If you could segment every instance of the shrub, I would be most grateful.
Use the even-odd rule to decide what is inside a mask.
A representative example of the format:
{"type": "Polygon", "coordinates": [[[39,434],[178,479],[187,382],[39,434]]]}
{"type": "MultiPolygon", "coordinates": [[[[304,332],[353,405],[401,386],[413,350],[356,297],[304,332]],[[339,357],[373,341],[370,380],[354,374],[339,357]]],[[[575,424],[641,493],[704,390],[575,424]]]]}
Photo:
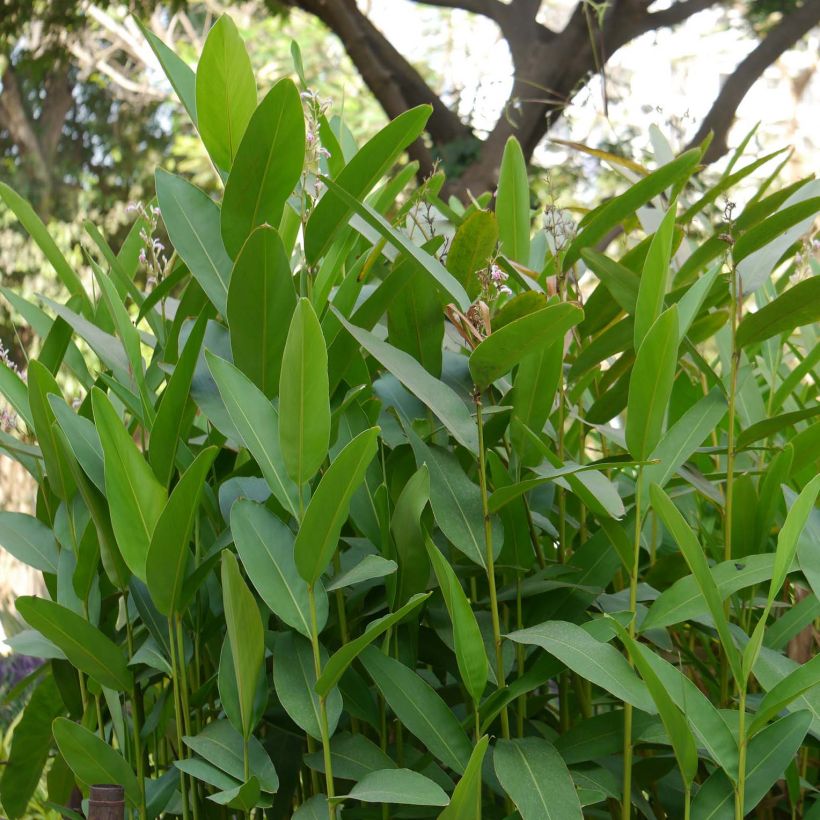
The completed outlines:
{"type": "Polygon", "coordinates": [[[20,817],[51,753],[56,803],[77,783],[119,782],[138,817],[265,811],[269,817],[348,817],[535,818],[607,815],[741,817],[763,801],[767,811],[808,813],[813,802],[820,662],[786,649],[818,617],[818,439],[816,374],[820,279],[802,241],[818,208],[817,185],[805,180],[776,191],[770,176],[738,214],[717,202],[761,165],[755,160],[707,185],[698,172],[704,145],[651,170],[629,163],[631,186],[574,222],[567,213],[549,207],[533,233],[526,169],[514,138],[507,144],[493,213],[487,193],[468,204],[442,200],[439,173],[408,192],[416,165],[393,166],[426,125],[429,108],[408,110],[362,146],[309,90],[283,78],[258,102],[254,76],[236,28],[223,16],[209,35],[195,74],[156,39],[153,47],[211,156],[222,193],[219,203],[178,175],[157,170],[157,204],[139,205],[133,232],[116,253],[88,223],[91,289],[66,262],[29,206],[7,187],[1,196],[49,259],[70,297],[25,307],[43,346],[24,374],[0,364],[0,387],[9,404],[2,446],[38,480],[36,516],[0,512],[0,542],[43,574],[50,598],[20,597],[17,609],[30,628],[12,640],[18,651],[45,658],[0,786],[7,815],[20,817]],[[600,252],[614,229],[626,231],[619,259],[600,252]]]}

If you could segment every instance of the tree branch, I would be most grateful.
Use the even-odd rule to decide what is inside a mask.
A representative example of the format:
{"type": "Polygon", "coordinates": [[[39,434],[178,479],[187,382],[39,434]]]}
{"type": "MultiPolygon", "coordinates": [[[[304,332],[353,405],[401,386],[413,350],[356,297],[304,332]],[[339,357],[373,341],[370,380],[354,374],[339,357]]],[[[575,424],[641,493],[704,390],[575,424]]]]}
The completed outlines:
{"type": "Polygon", "coordinates": [[[771,65],[786,51],[795,45],[813,28],[820,23],[820,3],[816,0],[807,0],[801,7],[786,15],[752,51],[740,62],[731,76],[727,79],[696,134],[690,142],[689,147],[699,144],[713,131],[714,137],[704,157],[704,162],[713,162],[728,150],[727,137],[735,118],[737,108],[747,93],[767,68],[771,65]]]}

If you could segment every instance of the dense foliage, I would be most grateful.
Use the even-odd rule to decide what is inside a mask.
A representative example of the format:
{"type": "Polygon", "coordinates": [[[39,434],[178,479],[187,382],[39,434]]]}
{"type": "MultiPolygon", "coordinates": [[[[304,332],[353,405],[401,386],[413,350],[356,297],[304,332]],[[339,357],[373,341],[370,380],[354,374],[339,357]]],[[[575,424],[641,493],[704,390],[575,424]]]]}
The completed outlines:
{"type": "Polygon", "coordinates": [[[29,204],[6,185],[0,196],[51,263],[69,297],[17,303],[18,310],[45,341],[24,371],[0,361],[4,449],[38,480],[36,516],[0,511],[0,544],[42,573],[49,596],[17,599],[28,627],[11,641],[17,652],[47,660],[16,686],[35,686],[15,732],[0,784],[5,815],[23,817],[46,769],[50,805],[67,805],[79,785],[119,782],[133,816],[201,818],[242,812],[278,818],[393,817],[485,818],[671,817],[815,816],[820,669],[810,634],[820,608],[819,426],[816,401],[820,283],[806,238],[820,201],[811,179],[777,189],[775,170],[740,210],[721,200],[776,154],[742,164],[740,151],[716,185],[706,188],[697,176],[705,144],[650,169],[606,154],[629,181],[623,192],[575,221],[552,206],[533,217],[523,154],[514,138],[507,142],[496,200],[442,201],[440,173],[413,190],[415,163],[394,167],[431,115],[424,105],[403,113],[363,145],[307,86],[283,78],[259,101],[250,59],[230,17],[212,28],[195,73],[153,36],[147,35],[213,162],[218,202],[183,177],[158,169],[155,202],[136,205],[134,229],[116,252],[89,222],[91,287],[63,256],[29,204]],[[603,253],[616,229],[624,231],[618,258],[603,253]]]}

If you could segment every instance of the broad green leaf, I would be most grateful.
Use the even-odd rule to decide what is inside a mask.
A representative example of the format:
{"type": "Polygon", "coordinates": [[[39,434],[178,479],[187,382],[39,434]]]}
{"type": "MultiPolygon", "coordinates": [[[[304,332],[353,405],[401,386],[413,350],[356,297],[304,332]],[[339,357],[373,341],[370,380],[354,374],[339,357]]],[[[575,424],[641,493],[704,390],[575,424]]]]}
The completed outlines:
{"type": "Polygon", "coordinates": [[[426,746],[433,755],[455,771],[463,774],[469,762],[471,745],[458,720],[441,698],[421,677],[398,661],[383,655],[377,648],[369,647],[360,656],[366,670],[401,723],[426,746]]]}
{"type": "MultiPolygon", "coordinates": [[[[277,617],[306,637],[311,637],[308,585],[298,572],[294,556],[294,536],[291,530],[264,506],[242,497],[233,504],[230,514],[231,531],[239,554],[248,576],[262,599],[277,617]]],[[[317,629],[320,633],[328,619],[328,600],[322,583],[318,580],[314,586],[317,621],[317,629]]]]}
{"type": "MultiPolygon", "coordinates": [[[[320,717],[320,698],[316,691],[317,678],[312,647],[309,641],[291,632],[277,634],[274,650],[273,680],[277,696],[288,715],[300,728],[317,740],[321,740],[320,717]]],[[[326,704],[329,735],[333,735],[342,711],[342,699],[338,689],[333,687],[326,696],[326,704]]],[[[327,661],[327,652],[320,645],[320,661],[323,666],[327,661]]]]}
{"type": "Polygon", "coordinates": [[[760,440],[774,435],[782,430],[791,426],[803,420],[812,418],[820,413],[820,404],[806,409],[785,413],[767,418],[753,424],[740,432],[736,440],[737,449],[743,449],[760,440]]]}
{"type": "Polygon", "coordinates": [[[509,633],[506,637],[514,642],[539,646],[582,677],[635,707],[651,713],[655,711],[652,701],[646,689],[624,658],[616,649],[608,644],[598,640],[581,627],[565,621],[548,621],[536,626],[509,633]]]}
{"type": "Polygon", "coordinates": [[[189,401],[189,394],[207,323],[207,315],[204,311],[196,321],[189,335],[184,348],[168,381],[160,402],[151,430],[148,449],[149,462],[161,483],[168,486],[173,475],[179,442],[193,418],[195,408],[189,401]]]}
{"type": "Polygon", "coordinates": [[[427,592],[415,595],[398,610],[368,624],[363,634],[345,644],[331,656],[327,663],[323,665],[322,673],[315,686],[315,690],[321,697],[325,697],[336,685],[343,674],[356,657],[377,638],[393,626],[399,623],[412,611],[422,604],[432,593],[427,592]]]}
{"type": "Polygon", "coordinates": [[[32,596],[21,596],[16,599],[16,607],[26,622],[61,649],[71,664],[93,678],[101,685],[117,691],[130,691],[133,684],[132,675],[128,669],[125,656],[120,648],[96,627],[68,608],[49,600],[32,596]]]}
{"type": "Polygon", "coordinates": [[[87,316],[92,310],[91,303],[79,277],[66,260],[46,226],[29,203],[5,183],[0,183],[0,198],[14,214],[29,235],[39,247],[63,284],[74,295],[79,297],[84,312],[87,316]]]}
{"type": "Polygon", "coordinates": [[[254,702],[259,671],[264,661],[264,631],[261,617],[254,598],[241,576],[235,556],[226,549],[222,554],[222,567],[221,576],[226,629],[234,662],[234,666],[242,725],[243,736],[246,740],[253,730],[254,702]]]}
{"type": "Polygon", "coordinates": [[[746,314],[737,328],[736,343],[739,348],[760,342],[782,333],[790,332],[795,328],[820,321],[820,277],[816,275],[798,282],[771,302],[755,312],[746,314]]]}
{"type": "Polygon", "coordinates": [[[164,223],[173,246],[219,313],[225,316],[232,263],[223,244],[220,231],[220,208],[202,190],[184,179],[158,168],[155,180],[157,196],[164,223]]]}
{"type": "Polygon", "coordinates": [[[322,477],[302,520],[295,542],[295,561],[300,574],[308,584],[314,584],[325,570],[337,547],[341,530],[347,518],[352,496],[364,479],[365,471],[377,452],[379,428],[373,427],[361,433],[348,443],[332,462],[322,477]]]}
{"type": "Polygon", "coordinates": [[[261,795],[259,783],[255,776],[251,776],[247,781],[240,785],[227,790],[208,795],[208,799],[218,804],[239,810],[246,814],[250,814],[252,809],[257,805],[261,795]]]}
{"type": "Polygon", "coordinates": [[[319,794],[312,797],[300,806],[293,815],[292,820],[325,820],[329,815],[328,800],[324,794],[319,794]]]}
{"type": "MultiPolygon", "coordinates": [[[[242,735],[226,720],[218,720],[210,723],[195,736],[186,736],[182,739],[188,747],[207,761],[239,782],[244,781],[243,740],[242,735]]],[[[263,792],[274,793],[278,790],[279,782],[275,768],[263,746],[257,739],[252,736],[249,739],[249,751],[250,773],[257,779],[263,792]]]]}
{"type": "Polygon", "coordinates": [[[679,336],[677,309],[674,305],[661,314],[647,333],[636,356],[629,383],[626,428],[626,445],[633,457],[645,461],[661,440],[664,421],[677,367],[677,355],[679,336]]]}
{"type": "Polygon", "coordinates": [[[196,71],[196,98],[197,126],[203,142],[216,165],[225,170],[230,170],[246,128],[256,107],[257,100],[256,81],[244,43],[233,21],[227,14],[223,14],[209,31],[196,71]]]}
{"type": "Polygon", "coordinates": [[[138,805],[140,798],[140,791],[136,776],[124,757],[96,735],[86,728],[63,717],[58,717],[53,724],[53,734],[61,754],[79,780],[87,785],[104,784],[115,784],[123,786],[128,804],[133,807],[138,805]]]}
{"type": "Polygon", "coordinates": [[[735,265],[755,251],[770,243],[791,227],[817,214],[820,209],[820,197],[816,196],[800,202],[796,202],[783,208],[742,233],[732,247],[732,255],[735,265]]]}
{"type": "Polygon", "coordinates": [[[351,206],[347,200],[339,196],[339,190],[358,200],[363,199],[395,162],[407,146],[419,137],[432,111],[430,106],[422,105],[405,112],[389,123],[361,148],[336,177],[337,186],[325,193],[311,214],[305,234],[305,253],[310,263],[315,263],[323,255],[339,226],[347,221],[351,213],[351,206]]]}
{"type": "Polygon", "coordinates": [[[446,806],[449,802],[448,796],[436,782],[410,769],[391,768],[366,774],[345,797],[368,803],[387,803],[428,806],[446,806]]]}
{"type": "Polygon", "coordinates": [[[258,464],[274,496],[285,509],[297,517],[299,508],[299,491],[287,474],[279,442],[279,421],[277,409],[254,384],[237,368],[218,356],[206,351],[207,365],[215,381],[229,416],[247,448],[258,464]]]}
{"type": "Polygon", "coordinates": [[[543,738],[532,737],[510,740],[499,740],[494,747],[493,764],[500,783],[516,806],[523,820],[569,820],[582,818],[581,806],[569,771],[560,754],[550,742],[543,738]]]}
{"type": "Polygon", "coordinates": [[[661,222],[650,243],[640,279],[635,309],[634,340],[634,349],[638,350],[650,329],[661,313],[669,281],[669,268],[675,224],[676,204],[673,200],[661,222]]]}
{"type": "Polygon", "coordinates": [[[58,561],[58,547],[52,531],[36,518],[24,513],[9,511],[0,511],[0,545],[18,560],[37,570],[56,574],[58,561]]]}
{"type": "MultiPolygon", "coordinates": [[[[240,698],[235,668],[235,663],[231,649],[230,637],[226,634],[219,657],[219,666],[217,676],[217,683],[221,705],[225,715],[237,731],[242,732],[243,724],[242,704],[240,698]]],[[[250,718],[251,725],[256,726],[262,718],[266,709],[269,695],[268,688],[267,671],[263,662],[259,667],[254,689],[253,709],[250,718]]]]}
{"type": "Polygon", "coordinates": [[[512,135],[507,140],[502,157],[496,199],[495,212],[498,224],[499,243],[501,251],[508,259],[525,265],[529,264],[530,248],[530,193],[526,162],[519,141],[512,135]]]}
{"type": "Polygon", "coordinates": [[[489,735],[484,735],[476,744],[471,755],[468,765],[451,796],[450,803],[438,817],[438,820],[473,820],[482,814],[481,794],[482,788],[482,767],[489,742],[489,735]]]}
{"type": "MultiPolygon", "coordinates": [[[[721,265],[715,265],[689,287],[677,303],[679,322],[679,333],[681,341],[688,334],[699,315],[707,298],[711,292],[721,270],[721,265]]],[[[713,313],[708,316],[709,320],[716,315],[719,319],[721,314],[713,313]]],[[[694,325],[696,330],[698,325],[694,325]]]]}
{"type": "Polygon", "coordinates": [[[167,498],[165,489],[158,481],[119,418],[108,397],[95,387],[91,395],[94,416],[104,453],[106,495],[110,506],[112,527],[122,556],[130,570],[141,580],[145,581],[146,561],[155,526],[165,506],[167,498]]]}
{"type": "Polygon", "coordinates": [[[0,393],[8,402],[30,429],[34,427],[31,415],[26,384],[16,372],[0,359],[0,393]]]}
{"type": "Polygon", "coordinates": [[[391,596],[393,606],[400,605],[412,595],[426,589],[430,571],[429,563],[424,544],[424,535],[421,523],[421,515],[430,498],[430,488],[429,471],[426,465],[420,468],[409,478],[396,501],[390,521],[390,529],[395,547],[398,566],[395,587],[391,596]]]}
{"type": "Polygon", "coordinates": [[[477,433],[475,424],[466,405],[450,387],[432,376],[414,359],[406,353],[382,341],[375,335],[348,322],[341,314],[334,310],[336,317],[356,341],[385,368],[397,378],[408,390],[434,413],[461,444],[473,453],[477,452],[477,433]]]}
{"type": "Polygon", "coordinates": [[[198,455],[176,484],[154,528],[146,561],[146,582],[157,609],[164,615],[179,613],[181,595],[191,554],[189,543],[199,508],[200,498],[211,466],[218,452],[217,447],[209,447],[198,455]]]}
{"type": "Polygon", "coordinates": [[[809,690],[820,685],[820,655],[817,655],[798,667],[779,682],[766,693],[759,705],[756,713],[747,730],[747,736],[752,737],[767,724],[769,720],[777,715],[795,700],[809,690]]]}
{"type": "Polygon", "coordinates": [[[724,613],[720,594],[707,562],[703,549],[684,518],[664,491],[654,483],[650,488],[650,496],[652,508],[669,531],[677,543],[690,569],[696,580],[714,622],[732,673],[738,683],[742,679],[739,653],[730,632],[726,617],[724,613]]]}
{"type": "Polygon", "coordinates": [[[579,323],[584,317],[583,310],[573,304],[565,302],[546,307],[514,320],[487,336],[473,351],[469,358],[470,372],[478,388],[485,388],[504,375],[529,354],[535,354],[561,341],[568,330],[579,323]]]}
{"type": "Polygon", "coordinates": [[[226,790],[234,788],[240,785],[238,781],[227,774],[220,769],[202,759],[192,757],[174,761],[174,766],[178,769],[205,783],[211,785],[220,790],[226,790]]]}
{"type": "Polygon", "coordinates": [[[256,227],[264,224],[276,226],[280,224],[285,203],[300,179],[305,158],[305,124],[302,102],[295,84],[289,79],[282,79],[273,86],[253,113],[235,156],[224,194],[221,215],[221,228],[224,244],[230,256],[235,259],[247,238],[256,227]]]}
{"type": "Polygon", "coordinates": [[[23,711],[22,716],[13,731],[7,757],[0,780],[0,799],[6,816],[11,820],[23,817],[36,790],[52,747],[52,721],[65,710],[53,675],[48,675],[37,685],[23,711]]]}
{"type": "MultiPolygon", "coordinates": [[[[331,745],[331,761],[334,778],[357,781],[371,772],[397,767],[389,756],[363,734],[340,733],[332,738],[331,745]]],[[[310,767],[324,774],[325,769],[323,753],[319,751],[305,756],[305,763],[310,767]]]]}
{"type": "Polygon", "coordinates": [[[300,487],[312,478],[327,456],[330,436],[331,416],[328,397],[329,393],[327,350],[321,326],[309,299],[301,298],[296,304],[282,355],[279,385],[280,394],[279,441],[284,463],[289,476],[300,487]]]}
{"type": "Polygon", "coordinates": [[[639,288],[641,280],[636,272],[622,264],[590,248],[584,248],[581,252],[582,259],[603,284],[621,308],[628,314],[635,314],[639,288]]]}
{"type": "Polygon", "coordinates": [[[499,233],[497,220],[494,213],[482,210],[475,210],[457,229],[447,254],[446,266],[464,288],[471,300],[477,298],[481,291],[481,285],[476,274],[488,266],[495,250],[499,233]]]}
{"type": "Polygon", "coordinates": [[[241,247],[232,271],[227,300],[227,317],[233,362],[269,399],[278,394],[283,350],[297,300],[289,261],[280,237],[276,230],[267,225],[254,230],[241,247]]]}
{"type": "Polygon", "coordinates": [[[397,571],[397,565],[395,561],[383,558],[379,555],[367,555],[358,563],[348,570],[333,576],[327,586],[327,591],[333,591],[390,575],[397,571]]]}
{"type": "Polygon", "coordinates": [[[327,177],[320,177],[328,189],[340,199],[364,221],[367,225],[378,233],[384,241],[413,260],[429,278],[430,284],[438,289],[442,296],[453,301],[463,310],[469,309],[470,301],[463,287],[436,258],[417,245],[403,233],[396,228],[372,207],[354,198],[335,182],[327,177]]]}
{"type": "Polygon", "coordinates": [[[680,771],[686,786],[691,787],[698,768],[698,755],[694,739],[683,713],[674,702],[664,683],[655,672],[653,666],[646,660],[638,644],[616,620],[612,619],[613,625],[645,684],[660,716],[671,742],[680,771]]]}
{"type": "Polygon", "coordinates": [[[488,676],[488,662],[482,635],[469,601],[453,569],[432,541],[427,536],[426,547],[453,626],[453,634],[457,664],[465,687],[477,706],[485,690],[488,676]]]}

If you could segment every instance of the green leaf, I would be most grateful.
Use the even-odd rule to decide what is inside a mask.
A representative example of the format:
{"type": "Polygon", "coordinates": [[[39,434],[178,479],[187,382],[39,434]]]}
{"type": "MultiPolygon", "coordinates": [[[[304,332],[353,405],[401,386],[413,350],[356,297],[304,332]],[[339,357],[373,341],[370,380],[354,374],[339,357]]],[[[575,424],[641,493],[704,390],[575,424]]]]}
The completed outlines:
{"type": "Polygon", "coordinates": [[[331,422],[327,351],[321,326],[309,299],[300,298],[293,313],[281,361],[279,438],[282,455],[288,474],[300,488],[311,479],[322,464],[328,452],[331,422]]]}
{"type": "Polygon", "coordinates": [[[489,735],[484,735],[475,745],[465,772],[457,784],[446,809],[438,816],[438,820],[473,820],[481,815],[482,766],[489,742],[489,735]]]}
{"type": "Polygon", "coordinates": [[[36,518],[24,513],[9,511],[0,511],[0,545],[18,560],[38,570],[56,574],[58,559],[58,547],[52,531],[36,518]]]}
{"type": "MultiPolygon", "coordinates": [[[[390,757],[363,734],[340,733],[332,738],[331,745],[331,761],[334,778],[357,781],[372,772],[397,767],[390,757]]],[[[305,764],[321,773],[325,772],[323,753],[319,751],[305,756],[305,764]]]]}
{"type": "Polygon", "coordinates": [[[580,255],[583,260],[603,284],[618,304],[626,313],[631,314],[635,313],[641,279],[633,270],[620,263],[615,261],[591,248],[584,248],[580,255]]]}
{"type": "Polygon", "coordinates": [[[283,351],[297,300],[289,261],[279,234],[268,225],[254,230],[241,248],[231,275],[227,303],[227,316],[233,360],[236,366],[251,379],[269,399],[278,394],[283,351]]]}
{"type": "Polygon", "coordinates": [[[92,311],[92,305],[79,277],[71,267],[59,249],[49,230],[36,213],[30,204],[5,183],[0,182],[0,198],[15,215],[25,230],[38,246],[68,291],[79,298],[84,312],[87,316],[92,311]]]}
{"type": "Polygon", "coordinates": [[[292,820],[325,820],[329,815],[328,800],[324,794],[319,794],[312,797],[300,806],[293,815],[292,820]]]}
{"type": "Polygon", "coordinates": [[[467,597],[453,569],[432,541],[427,536],[425,544],[453,626],[453,634],[457,664],[465,687],[477,706],[485,690],[488,676],[488,667],[487,656],[481,632],[467,597]]]}
{"type": "Polygon", "coordinates": [[[398,379],[408,390],[434,413],[461,444],[473,453],[477,452],[477,433],[475,424],[466,405],[449,386],[433,377],[414,359],[406,353],[382,341],[375,335],[348,322],[339,312],[334,309],[334,315],[357,342],[384,367],[398,379]]]}
{"type": "Polygon", "coordinates": [[[634,349],[638,350],[650,329],[661,313],[669,281],[669,270],[675,226],[676,202],[673,201],[652,238],[646,257],[640,279],[635,309],[634,340],[634,349]]]}
{"type": "Polygon", "coordinates": [[[248,815],[257,804],[261,795],[259,781],[252,775],[246,782],[231,789],[208,795],[208,799],[218,804],[240,810],[248,815]]]}
{"type": "Polygon", "coordinates": [[[474,349],[469,358],[469,370],[478,388],[485,388],[507,373],[526,356],[541,351],[562,340],[566,332],[582,320],[585,314],[578,306],[565,302],[547,307],[516,319],[490,334],[474,349]]]}
{"type": "Polygon", "coordinates": [[[759,705],[756,713],[747,730],[747,737],[751,738],[766,725],[769,720],[777,715],[794,701],[806,692],[820,684],[820,655],[817,655],[798,667],[775,685],[765,694],[759,705]]]}
{"type": "Polygon", "coordinates": [[[548,621],[536,626],[509,633],[506,637],[514,642],[539,646],[582,677],[635,707],[651,713],[655,710],[645,686],[637,677],[623,656],[611,645],[598,640],[581,627],[565,621],[548,621]]]}
{"type": "MultiPolygon", "coordinates": [[[[233,503],[230,515],[231,531],[239,554],[248,576],[262,599],[277,617],[306,637],[311,638],[309,599],[307,584],[298,572],[294,556],[294,535],[286,525],[261,504],[242,498],[233,503]]],[[[314,586],[318,632],[322,630],[327,620],[328,602],[324,587],[319,580],[314,586]]]]}
{"type": "MultiPolygon", "coordinates": [[[[217,683],[221,705],[225,715],[237,731],[242,732],[243,726],[243,717],[235,669],[235,663],[231,649],[230,637],[226,634],[219,657],[219,665],[217,675],[217,683]]],[[[269,692],[265,665],[263,662],[259,667],[254,691],[253,710],[250,717],[250,723],[255,727],[262,718],[267,707],[269,692]]]]}
{"type": "Polygon", "coordinates": [[[375,554],[366,556],[358,563],[350,569],[335,575],[327,585],[327,591],[333,591],[390,575],[398,571],[396,562],[375,554]]]}
{"type": "Polygon", "coordinates": [[[680,771],[686,786],[690,788],[697,772],[698,762],[698,755],[693,736],[683,713],[674,702],[667,688],[642,653],[639,645],[615,619],[610,619],[621,641],[629,653],[654,702],[671,742],[680,771]]]}
{"type": "Polygon", "coordinates": [[[421,516],[430,496],[429,470],[424,464],[406,482],[395,504],[390,521],[390,529],[395,547],[398,566],[395,588],[391,597],[393,605],[400,605],[412,595],[426,589],[430,568],[424,545],[424,535],[421,524],[421,516]]]}
{"type": "MultiPolygon", "coordinates": [[[[244,782],[243,736],[226,720],[218,720],[210,723],[196,736],[186,736],[182,739],[188,747],[207,761],[239,782],[244,782]]],[[[279,782],[278,775],[267,753],[259,741],[251,736],[248,743],[249,751],[250,773],[257,779],[263,792],[274,793],[278,790],[279,782]]]]}
{"type": "Polygon", "coordinates": [[[122,556],[130,570],[141,580],[145,581],[147,556],[155,527],[166,504],[167,496],[164,488],[156,479],[132,438],[123,425],[109,399],[100,389],[94,388],[91,394],[94,416],[104,453],[106,495],[110,506],[112,527],[122,556]]]}
{"type": "Polygon", "coordinates": [[[174,761],[174,766],[178,769],[201,781],[221,790],[236,788],[240,783],[218,768],[202,759],[192,757],[174,761]]]}
{"type": "Polygon", "coordinates": [[[124,757],[96,735],[84,727],[65,718],[59,717],[53,722],[53,734],[61,754],[79,780],[87,785],[104,784],[116,784],[124,787],[126,799],[131,807],[139,805],[140,793],[137,778],[124,757]]]}
{"type": "Polygon", "coordinates": [[[368,803],[380,803],[431,806],[446,806],[449,802],[448,796],[436,782],[410,769],[391,768],[366,774],[354,787],[346,797],[368,803]]]}
{"type": "Polygon", "coordinates": [[[785,413],[760,420],[741,431],[736,440],[736,447],[741,450],[762,439],[767,438],[800,421],[814,417],[820,413],[820,404],[806,409],[785,413]]]}
{"type": "Polygon", "coordinates": [[[529,264],[530,248],[530,193],[526,162],[519,142],[514,136],[510,136],[505,145],[500,168],[495,210],[498,223],[499,242],[501,251],[508,259],[525,265],[529,264]]]}
{"type": "Polygon", "coordinates": [[[90,676],[101,685],[117,691],[130,691],[134,683],[124,655],[120,648],[96,627],[67,607],[49,600],[32,596],[21,596],[16,599],[16,607],[26,622],[61,649],[71,664],[90,676]]]}
{"type": "Polygon", "coordinates": [[[326,697],[356,657],[377,638],[393,626],[401,621],[412,611],[429,598],[432,592],[416,594],[398,610],[368,624],[363,634],[345,644],[331,656],[327,663],[323,665],[322,673],[317,682],[315,688],[316,692],[322,697],[326,697]]]}
{"type": "Polygon", "coordinates": [[[326,251],[338,227],[347,221],[351,213],[349,200],[340,196],[339,191],[346,193],[355,200],[362,200],[395,162],[407,146],[419,137],[432,111],[431,105],[422,105],[405,112],[392,121],[365,144],[345,166],[336,178],[337,185],[329,189],[320,200],[311,214],[305,233],[305,253],[310,263],[315,263],[326,251]]]}
{"type": "Polygon", "coordinates": [[[253,730],[254,702],[259,671],[264,661],[264,631],[261,617],[254,598],[241,576],[235,556],[226,549],[222,554],[222,568],[221,577],[226,628],[234,663],[243,735],[246,740],[253,730]]]}
{"type": "Polygon", "coordinates": [[[781,333],[790,332],[795,328],[820,321],[820,276],[813,276],[795,284],[771,302],[755,312],[746,314],[738,326],[736,337],[736,345],[740,348],[763,341],[781,333]]]}
{"type": "Polygon", "coordinates": [[[721,596],[709,568],[703,549],[682,515],[668,496],[661,488],[654,484],[650,488],[650,496],[652,508],[659,517],[677,543],[690,569],[696,580],[714,622],[731,670],[736,681],[740,682],[742,678],[739,653],[730,632],[727,620],[723,609],[721,596]]]}
{"type": "Polygon", "coordinates": [[[217,166],[225,170],[230,170],[249,121],[256,108],[257,98],[255,77],[244,43],[233,21],[227,14],[223,14],[212,27],[205,42],[196,72],[196,98],[197,126],[205,147],[217,166]]]}
{"type": "Polygon", "coordinates": [[[287,474],[279,442],[279,420],[277,410],[270,401],[245,375],[230,363],[206,350],[205,358],[231,420],[246,447],[258,464],[274,496],[285,509],[297,517],[299,508],[299,491],[287,474]]]}
{"type": "Polygon", "coordinates": [[[419,739],[435,757],[459,773],[465,773],[470,757],[471,745],[458,720],[441,698],[421,677],[398,661],[384,655],[374,647],[369,647],[361,654],[361,661],[388,704],[404,727],[419,739]]]}
{"type": "Polygon", "coordinates": [[[209,447],[198,454],[174,488],[154,528],[146,561],[146,582],[155,605],[162,614],[169,615],[180,612],[180,600],[191,553],[189,543],[199,508],[200,499],[211,466],[218,452],[217,447],[209,447]]]}
{"type": "Polygon", "coordinates": [[[218,206],[200,189],[187,180],[158,168],[155,179],[157,196],[164,223],[173,246],[219,313],[225,316],[232,263],[223,244],[220,231],[220,211],[218,206]]]}
{"type": "Polygon", "coordinates": [[[815,196],[800,202],[796,202],[783,208],[747,230],[737,239],[732,248],[732,254],[735,265],[757,250],[767,245],[791,227],[817,214],[820,209],[820,197],[815,196]]]}
{"type": "Polygon", "coordinates": [[[25,815],[30,801],[36,790],[52,747],[52,721],[65,710],[54,676],[48,675],[35,688],[12,734],[10,746],[0,781],[0,801],[9,820],[15,820],[25,815]]]}
{"type": "Polygon", "coordinates": [[[494,213],[477,209],[462,222],[456,231],[447,254],[446,266],[464,288],[471,300],[477,298],[481,291],[481,285],[475,273],[488,267],[495,251],[499,233],[497,220],[494,213]]]}
{"type": "MultiPolygon", "coordinates": [[[[320,740],[322,736],[320,718],[320,700],[316,690],[317,679],[311,642],[291,632],[277,634],[274,651],[273,680],[277,695],[283,707],[294,723],[314,738],[320,740]]],[[[326,696],[326,704],[329,735],[333,735],[342,711],[342,699],[338,688],[332,688],[326,696]]],[[[327,660],[327,652],[320,645],[320,662],[323,667],[327,660]]]]}
{"type": "Polygon", "coordinates": [[[647,333],[636,356],[629,383],[626,429],[626,445],[633,457],[639,460],[646,460],[661,440],[664,421],[677,367],[677,354],[679,337],[677,309],[674,305],[661,314],[647,333]]]}
{"type": "Polygon", "coordinates": [[[532,737],[498,741],[494,747],[493,762],[496,774],[503,788],[515,804],[523,820],[569,820],[582,817],[581,806],[570,773],[559,752],[546,739],[532,737]]]}
{"type": "Polygon", "coordinates": [[[373,427],[361,433],[348,443],[332,462],[322,477],[306,511],[297,535],[295,545],[295,561],[300,574],[308,584],[314,584],[324,571],[337,548],[341,529],[347,519],[351,498],[364,479],[366,469],[377,452],[379,428],[373,427]]]}

